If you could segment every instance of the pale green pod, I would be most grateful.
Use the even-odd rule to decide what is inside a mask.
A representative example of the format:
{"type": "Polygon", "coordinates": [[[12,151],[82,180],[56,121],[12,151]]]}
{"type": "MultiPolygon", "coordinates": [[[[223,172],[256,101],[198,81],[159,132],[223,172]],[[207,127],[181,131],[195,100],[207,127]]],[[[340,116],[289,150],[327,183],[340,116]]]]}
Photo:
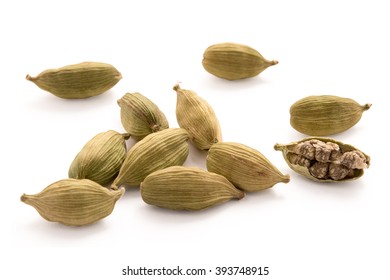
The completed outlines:
{"type": "Polygon", "coordinates": [[[185,162],[189,153],[188,141],[189,137],[187,131],[181,128],[170,128],[150,134],[135,144],[128,152],[117,177],[110,188],[117,189],[120,185],[135,186],[139,186],[146,176],[153,172],[170,166],[181,165],[185,162]]]}
{"type": "Polygon", "coordinates": [[[98,184],[105,185],[113,181],[118,173],[123,162],[126,156],[126,144],[125,140],[129,138],[130,134],[121,134],[112,130],[111,130],[98,134],[88,141],[74,159],[68,171],[69,178],[82,179],[89,179],[98,183],[98,184]]]}
{"type": "Polygon", "coordinates": [[[308,137],[299,141],[286,144],[275,144],[275,150],[281,151],[286,162],[290,168],[299,174],[314,181],[321,182],[339,182],[355,180],[364,175],[364,169],[369,167],[370,163],[370,157],[351,145],[343,143],[334,139],[321,137],[308,137]],[[322,166],[322,172],[314,173],[316,166],[322,166]]]}
{"type": "Polygon", "coordinates": [[[122,98],[118,100],[118,104],[121,109],[120,115],[122,124],[125,129],[131,136],[137,140],[141,140],[146,136],[152,133],[165,129],[169,127],[166,117],[156,104],[143,95],[139,93],[126,93],[122,98]]]}
{"type": "Polygon", "coordinates": [[[278,61],[265,59],[257,50],[245,45],[234,43],[219,43],[208,47],[205,51],[203,56],[204,56],[202,63],[206,71],[220,78],[231,80],[243,79],[253,77],[258,75],[270,66],[278,64],[278,61]]]}
{"type": "Polygon", "coordinates": [[[314,136],[325,136],[340,133],[345,131],[357,124],[361,118],[364,111],[368,110],[371,106],[371,104],[360,105],[355,101],[349,98],[345,98],[331,95],[319,95],[317,96],[309,96],[301,99],[294,103],[290,108],[290,125],[296,130],[304,134],[314,136]]]}
{"type": "Polygon", "coordinates": [[[216,173],[224,176],[238,188],[248,192],[260,191],[271,187],[280,182],[288,183],[290,179],[289,175],[284,175],[263,155],[258,151],[252,148],[242,144],[230,142],[222,142],[212,146],[208,152],[206,162],[208,171],[216,173]]]}
{"type": "Polygon", "coordinates": [[[176,118],[180,127],[186,129],[190,136],[192,142],[198,149],[207,150],[214,144],[222,141],[222,135],[219,122],[214,111],[207,101],[200,97],[192,90],[181,89],[179,85],[175,85],[173,89],[177,92],[176,118]]]}
{"type": "Polygon", "coordinates": [[[117,84],[122,77],[121,73],[116,68],[109,64],[97,62],[82,62],[82,63],[70,65],[55,69],[49,69],[42,72],[37,77],[26,76],[26,79],[33,82],[42,89],[49,92],[58,97],[66,99],[81,99],[99,95],[107,91],[117,84]]]}
{"type": "Polygon", "coordinates": [[[142,199],[148,204],[170,209],[179,210],[200,210],[221,204],[234,198],[239,199],[244,197],[244,192],[236,188],[223,176],[197,168],[177,166],[173,166],[160,170],[154,172],[147,176],[140,186],[142,199]]]}
{"type": "Polygon", "coordinates": [[[40,192],[34,195],[30,195],[22,194],[21,201],[34,207],[43,218],[52,222],[58,222],[65,225],[72,226],[81,226],[94,223],[106,217],[111,214],[116,202],[124,193],[124,188],[114,191],[108,189],[88,179],[65,179],[56,182],[50,185],[40,192]]]}

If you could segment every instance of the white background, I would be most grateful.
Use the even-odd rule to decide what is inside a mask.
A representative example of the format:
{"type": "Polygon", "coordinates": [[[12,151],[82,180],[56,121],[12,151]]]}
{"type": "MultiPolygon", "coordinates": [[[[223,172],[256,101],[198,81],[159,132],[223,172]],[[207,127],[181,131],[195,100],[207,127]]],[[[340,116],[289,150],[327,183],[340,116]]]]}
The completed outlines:
{"type": "MultiPolygon", "coordinates": [[[[144,266],[150,268],[173,267],[202,268],[215,271],[216,266],[269,266],[270,276],[226,276],[180,277],[187,279],[390,279],[389,262],[390,247],[388,158],[389,84],[390,45],[389,40],[389,11],[386,1],[171,1],[5,1],[0,5],[1,159],[2,190],[0,197],[2,227],[1,231],[2,279],[131,279],[127,276],[121,276],[122,268],[144,266]],[[247,195],[244,199],[196,213],[170,211],[150,206],[143,202],[137,189],[128,190],[109,217],[91,226],[72,228],[44,221],[33,208],[20,202],[22,193],[34,194],[53,182],[66,178],[70,163],[84,144],[97,133],[111,129],[123,132],[116,100],[127,92],[140,92],[155,102],[166,115],[172,127],[177,127],[175,116],[176,95],[172,88],[178,80],[183,88],[192,89],[209,102],[216,112],[221,124],[224,140],[243,143],[259,150],[285,174],[291,174],[291,183],[275,185],[272,189],[247,195]],[[304,137],[289,125],[289,106],[300,98],[314,94],[329,94],[352,98],[361,104],[372,103],[371,109],[365,112],[360,122],[350,130],[332,137],[355,146],[371,156],[372,165],[359,180],[341,184],[320,184],[307,180],[290,170],[279,152],[273,150],[273,144],[295,141],[304,137]],[[112,64],[122,73],[123,79],[107,93],[87,100],[63,100],[43,91],[25,79],[25,74],[36,75],[48,68],[55,68],[83,61],[98,61],[112,64]],[[265,58],[278,60],[279,64],[264,71],[260,76],[247,80],[232,82],[219,79],[206,72],[201,65],[203,52],[209,45],[227,41],[245,44],[257,49],[265,58]]],[[[205,153],[192,149],[185,165],[205,167],[205,153]]],[[[133,279],[152,279],[145,276],[133,279]]],[[[153,279],[167,279],[161,276],[153,279]]]]}

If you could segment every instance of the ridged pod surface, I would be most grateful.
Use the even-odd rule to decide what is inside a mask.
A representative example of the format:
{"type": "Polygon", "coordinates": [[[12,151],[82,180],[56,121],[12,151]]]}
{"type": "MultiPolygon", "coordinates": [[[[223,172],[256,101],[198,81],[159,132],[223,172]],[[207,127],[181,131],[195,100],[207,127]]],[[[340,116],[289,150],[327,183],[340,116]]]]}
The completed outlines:
{"type": "Polygon", "coordinates": [[[275,144],[275,150],[281,151],[286,162],[290,168],[299,174],[318,182],[338,182],[354,180],[360,178],[364,173],[364,169],[369,167],[370,163],[370,157],[351,145],[343,143],[334,139],[319,137],[308,137],[299,141],[286,144],[275,144]]]}
{"type": "Polygon", "coordinates": [[[185,129],[188,131],[191,140],[196,147],[203,150],[207,150],[214,144],[222,141],[222,135],[219,122],[214,111],[207,101],[200,97],[192,90],[181,89],[179,85],[175,85],[173,89],[177,92],[176,118],[180,127],[185,129]]]}
{"type": "Polygon", "coordinates": [[[65,225],[72,226],[81,226],[94,223],[102,219],[111,214],[116,202],[123,194],[125,190],[122,188],[116,191],[111,191],[92,181],[87,179],[65,179],[56,182],[50,185],[40,192],[34,195],[30,195],[22,194],[21,201],[34,207],[43,218],[52,222],[58,222],[65,225]]]}
{"type": "Polygon", "coordinates": [[[235,80],[248,78],[256,76],[270,66],[278,64],[278,61],[273,60],[271,61],[265,59],[257,50],[245,45],[234,43],[219,43],[208,47],[205,51],[203,56],[204,56],[202,63],[206,71],[218,77],[229,80],[235,80]]]}
{"type": "Polygon", "coordinates": [[[68,172],[69,178],[80,179],[89,179],[101,185],[105,185],[113,181],[118,173],[123,162],[126,156],[126,144],[125,140],[129,138],[129,134],[121,134],[110,129],[109,131],[100,133],[87,142],[81,150],[76,156],[72,162],[68,172]]]}
{"type": "Polygon", "coordinates": [[[206,162],[208,171],[216,173],[224,176],[238,188],[248,192],[260,191],[271,187],[280,182],[288,183],[290,179],[289,175],[283,175],[266,157],[256,150],[243,144],[231,142],[222,142],[212,146],[208,152],[206,162]]]}
{"type": "Polygon", "coordinates": [[[187,142],[189,138],[187,131],[181,128],[170,128],[150,134],[135,144],[128,152],[117,177],[110,188],[117,189],[120,185],[124,184],[128,186],[139,186],[146,176],[153,172],[170,166],[181,165],[185,162],[189,153],[189,147],[187,142]]]}
{"type": "Polygon", "coordinates": [[[58,97],[66,99],[81,99],[99,95],[107,91],[117,84],[122,77],[121,73],[116,68],[109,64],[98,62],[82,62],[82,63],[70,65],[55,69],[49,69],[42,72],[37,77],[26,76],[26,79],[33,82],[42,89],[49,92],[58,97]]]}
{"type": "Polygon", "coordinates": [[[360,105],[355,101],[349,98],[345,98],[331,95],[319,95],[317,96],[309,96],[299,100],[290,107],[290,123],[293,128],[304,134],[314,136],[325,136],[340,133],[352,127],[359,122],[364,111],[368,110],[371,106],[371,104],[360,105]]]}
{"type": "Polygon", "coordinates": [[[244,197],[244,193],[233,186],[227,179],[220,175],[197,168],[177,166],[173,166],[165,169],[159,170],[147,176],[141,184],[141,195],[143,200],[149,204],[165,208],[177,210],[200,210],[214,206],[235,198],[240,199],[244,197]]]}
{"type": "Polygon", "coordinates": [[[139,93],[127,93],[117,102],[121,109],[120,113],[121,119],[122,124],[125,129],[131,136],[137,140],[141,140],[146,136],[152,133],[165,129],[169,127],[166,117],[156,104],[143,95],[139,93]]]}

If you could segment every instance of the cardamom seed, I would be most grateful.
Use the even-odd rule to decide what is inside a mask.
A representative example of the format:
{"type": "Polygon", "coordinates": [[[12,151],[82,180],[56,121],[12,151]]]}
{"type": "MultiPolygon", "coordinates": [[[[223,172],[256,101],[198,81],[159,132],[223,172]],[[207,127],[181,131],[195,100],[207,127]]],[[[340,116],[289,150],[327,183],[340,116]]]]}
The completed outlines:
{"type": "Polygon", "coordinates": [[[95,62],[82,62],[82,63],[66,66],[56,69],[49,69],[42,72],[37,77],[26,76],[26,79],[33,82],[42,89],[49,92],[58,97],[66,99],[80,99],[95,96],[104,93],[114,86],[122,77],[120,72],[110,64],[95,62]]]}
{"type": "Polygon", "coordinates": [[[230,142],[221,142],[213,145],[208,152],[206,162],[208,171],[216,173],[224,176],[238,188],[248,192],[260,191],[271,187],[280,182],[288,183],[290,179],[289,175],[284,175],[263,155],[258,151],[252,148],[242,144],[230,142]]]}
{"type": "Polygon", "coordinates": [[[123,162],[126,156],[126,144],[125,140],[129,138],[130,134],[121,134],[110,129],[109,131],[98,134],[88,141],[74,159],[69,169],[69,178],[80,179],[89,179],[101,185],[105,185],[113,181],[118,173],[123,162]]]}
{"type": "Polygon", "coordinates": [[[218,44],[212,45],[207,48],[204,53],[204,57],[202,63],[206,71],[218,77],[229,80],[235,80],[248,78],[256,76],[270,66],[278,64],[278,61],[273,60],[271,61],[265,59],[257,50],[245,45],[234,43],[220,43],[218,44]]]}
{"type": "Polygon", "coordinates": [[[275,150],[282,151],[285,160],[291,169],[301,175],[318,182],[336,182],[354,180],[361,177],[364,173],[364,169],[369,167],[370,163],[370,157],[354,147],[331,138],[313,137],[308,137],[297,142],[293,142],[288,144],[277,144],[274,146],[275,150]]]}
{"type": "Polygon", "coordinates": [[[34,207],[43,218],[52,222],[58,222],[65,225],[72,226],[81,226],[91,224],[106,217],[111,214],[116,202],[124,193],[124,187],[116,191],[111,191],[92,181],[87,179],[65,179],[56,182],[50,185],[40,192],[34,195],[22,194],[21,201],[34,207]]]}
{"type": "Polygon", "coordinates": [[[137,140],[141,140],[146,136],[151,133],[156,132],[169,127],[168,121],[162,111],[150,100],[146,97],[139,93],[126,93],[122,98],[118,100],[118,104],[121,109],[121,120],[122,124],[125,129],[131,136],[137,140]]]}
{"type": "Polygon", "coordinates": [[[240,199],[244,197],[245,193],[237,189],[223,176],[197,168],[177,166],[173,166],[160,170],[154,172],[147,176],[140,186],[142,199],[148,204],[170,209],[179,210],[199,210],[214,206],[235,198],[240,199]]]}
{"type": "Polygon", "coordinates": [[[371,104],[360,105],[352,99],[329,95],[321,95],[317,96],[309,96],[299,100],[292,105],[290,109],[290,123],[293,128],[301,133],[314,136],[325,136],[340,133],[352,127],[359,122],[364,111],[368,110],[371,106],[371,104]]]}
{"type": "Polygon", "coordinates": [[[180,127],[185,129],[188,131],[191,140],[196,147],[203,150],[207,150],[214,144],[222,141],[222,137],[220,125],[215,113],[211,106],[206,101],[191,90],[181,89],[177,83],[173,88],[177,93],[176,117],[180,127]]]}
{"type": "Polygon", "coordinates": [[[189,136],[186,130],[179,128],[169,128],[150,134],[135,144],[128,152],[117,177],[114,181],[111,187],[113,189],[118,189],[118,186],[124,184],[128,186],[139,186],[146,176],[153,172],[170,166],[181,165],[185,162],[189,153],[189,147],[187,142],[189,138],[189,136]]]}

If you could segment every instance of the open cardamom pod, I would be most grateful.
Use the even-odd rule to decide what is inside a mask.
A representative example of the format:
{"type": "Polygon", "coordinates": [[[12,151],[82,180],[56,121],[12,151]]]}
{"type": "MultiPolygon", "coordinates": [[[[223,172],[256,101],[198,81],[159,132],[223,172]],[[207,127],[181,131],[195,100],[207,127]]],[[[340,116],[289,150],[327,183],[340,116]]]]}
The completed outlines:
{"type": "Polygon", "coordinates": [[[227,179],[220,175],[197,168],[177,166],[173,166],[160,170],[156,171],[147,176],[140,186],[142,199],[149,204],[165,208],[177,210],[200,210],[223,203],[234,198],[239,199],[243,198],[245,194],[240,190],[236,189],[227,179]]]}
{"type": "Polygon", "coordinates": [[[335,182],[355,180],[361,177],[364,173],[364,169],[369,167],[370,163],[370,157],[364,153],[352,146],[330,138],[314,137],[308,137],[297,142],[293,142],[288,144],[275,144],[275,150],[282,151],[284,159],[292,170],[312,180],[320,182],[335,182]]]}
{"type": "Polygon", "coordinates": [[[72,226],[81,226],[94,223],[102,219],[111,214],[116,202],[124,193],[124,188],[114,191],[112,191],[88,179],[65,179],[56,182],[50,185],[40,192],[34,195],[22,194],[21,201],[34,207],[43,218],[52,222],[58,222],[65,225],[72,226]]]}
{"type": "Polygon", "coordinates": [[[26,79],[33,82],[42,89],[49,92],[58,97],[68,99],[77,99],[86,98],[102,94],[112,88],[122,77],[121,73],[116,68],[109,64],[97,62],[82,62],[82,63],[70,65],[55,69],[49,69],[42,72],[37,77],[26,76],[26,79]]]}

